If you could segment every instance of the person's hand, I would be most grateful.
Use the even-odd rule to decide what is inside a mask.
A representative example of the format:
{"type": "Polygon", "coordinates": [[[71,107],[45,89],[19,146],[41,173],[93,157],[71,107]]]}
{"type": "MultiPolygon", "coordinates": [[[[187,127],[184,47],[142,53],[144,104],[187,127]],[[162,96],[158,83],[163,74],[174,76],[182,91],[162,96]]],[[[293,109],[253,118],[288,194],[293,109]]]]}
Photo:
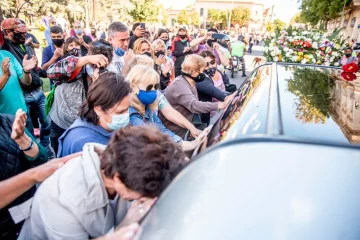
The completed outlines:
{"type": "Polygon", "coordinates": [[[130,62],[132,59],[134,55],[134,54],[132,49],[129,49],[124,55],[124,59],[125,63],[130,63],[130,62]]]}
{"type": "Polygon", "coordinates": [[[9,58],[5,58],[2,62],[2,72],[3,76],[7,77],[8,78],[9,78],[11,74],[10,71],[10,60],[9,58]]]}
{"type": "Polygon", "coordinates": [[[139,224],[135,223],[128,226],[122,227],[116,230],[112,233],[99,238],[94,239],[96,240],[133,240],[139,230],[140,229],[139,224]]]}
{"type": "Polygon", "coordinates": [[[218,51],[220,47],[220,45],[218,43],[214,42],[213,44],[213,48],[218,51]]]}
{"type": "Polygon", "coordinates": [[[209,126],[203,130],[193,142],[195,143],[196,147],[202,142],[205,137],[207,137],[207,136],[212,128],[213,125],[211,125],[209,126]]]}
{"type": "Polygon", "coordinates": [[[61,48],[57,48],[54,52],[54,58],[57,59],[63,56],[63,50],[61,48]]]}
{"type": "Polygon", "coordinates": [[[25,45],[26,43],[27,45],[31,44],[33,40],[32,37],[30,37],[25,41],[25,45]]]}
{"type": "Polygon", "coordinates": [[[212,34],[214,33],[210,32],[207,32],[204,37],[206,39],[211,39],[212,38],[212,34]]]}
{"type": "Polygon", "coordinates": [[[160,55],[157,59],[156,57],[155,64],[160,65],[165,63],[166,59],[164,55],[160,55]]]}
{"type": "Polygon", "coordinates": [[[190,51],[192,49],[189,47],[185,47],[183,52],[185,53],[190,51]]]}
{"type": "Polygon", "coordinates": [[[92,81],[96,81],[98,78],[100,74],[99,73],[100,69],[99,68],[95,68],[97,69],[94,69],[92,77],[92,81]]]}
{"type": "Polygon", "coordinates": [[[86,42],[84,42],[82,34],[81,33],[81,37],[80,35],[78,39],[80,43],[82,45],[86,42]]]}
{"type": "Polygon", "coordinates": [[[120,226],[126,226],[133,223],[139,222],[145,215],[150,209],[152,205],[156,202],[157,198],[149,198],[143,197],[132,204],[128,210],[128,211],[123,221],[120,226]]]}
{"type": "Polygon", "coordinates": [[[23,67],[23,70],[26,72],[28,72],[32,70],[32,69],[36,67],[37,63],[37,59],[34,55],[31,59],[28,59],[28,55],[25,55],[22,63],[23,67]]]}
{"type": "Polygon", "coordinates": [[[226,108],[232,101],[236,95],[237,93],[237,91],[235,92],[234,93],[230,95],[225,98],[224,102],[219,102],[218,105],[218,109],[221,110],[226,108]]]}
{"type": "Polygon", "coordinates": [[[12,126],[12,130],[11,137],[14,141],[17,141],[23,138],[25,134],[24,131],[25,131],[27,115],[26,114],[22,109],[18,109],[16,113],[14,122],[12,126]]]}
{"type": "Polygon", "coordinates": [[[165,76],[169,73],[172,68],[172,63],[169,61],[167,64],[166,62],[162,70],[162,74],[165,76]]]}
{"type": "Polygon", "coordinates": [[[100,54],[96,55],[90,55],[86,56],[86,57],[88,61],[88,63],[92,64],[97,66],[98,68],[107,66],[109,64],[108,60],[104,55],[100,54]]]}
{"type": "Polygon", "coordinates": [[[35,168],[32,169],[33,173],[34,181],[35,179],[36,183],[42,182],[51,175],[58,169],[61,167],[70,160],[75,158],[81,155],[83,153],[81,152],[77,152],[79,153],[75,153],[62,158],[52,160],[35,168]]]}
{"type": "Polygon", "coordinates": [[[196,128],[195,127],[194,125],[192,129],[189,129],[190,133],[192,137],[197,138],[202,132],[202,131],[196,128]]]}

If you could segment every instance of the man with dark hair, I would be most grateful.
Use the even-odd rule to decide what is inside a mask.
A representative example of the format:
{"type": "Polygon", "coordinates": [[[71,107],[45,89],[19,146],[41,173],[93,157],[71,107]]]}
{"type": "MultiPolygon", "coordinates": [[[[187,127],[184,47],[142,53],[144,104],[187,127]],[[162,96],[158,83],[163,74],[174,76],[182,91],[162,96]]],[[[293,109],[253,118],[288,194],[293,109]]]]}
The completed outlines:
{"type": "Polygon", "coordinates": [[[124,226],[131,224],[140,220],[150,208],[154,201],[182,169],[185,164],[185,155],[180,148],[171,138],[154,127],[147,126],[127,127],[115,132],[107,146],[94,143],[89,143],[84,146],[81,156],[75,158],[71,160],[41,184],[34,196],[30,212],[30,216],[26,221],[18,239],[79,239],[95,238],[104,235],[117,225],[124,226]],[[136,200],[128,209],[128,201],[136,200]]]}
{"type": "Polygon", "coordinates": [[[135,41],[139,38],[143,37],[144,35],[145,29],[141,28],[141,23],[139,22],[135,23],[134,23],[132,27],[132,31],[133,35],[130,37],[129,48],[132,49],[133,49],[133,45],[135,41]]]}
{"type": "Polygon", "coordinates": [[[42,55],[42,69],[47,70],[49,66],[56,62],[60,60],[63,55],[63,49],[62,49],[64,42],[64,34],[62,28],[58,26],[54,26],[50,28],[50,33],[52,44],[44,48],[42,55]]]}
{"type": "MultiPolygon", "coordinates": [[[[30,110],[34,111],[40,122],[40,143],[46,148],[48,152],[49,158],[53,158],[53,154],[49,146],[50,122],[46,121],[45,106],[46,98],[41,88],[43,83],[39,75],[39,69],[37,66],[29,72],[23,72],[26,74],[30,74],[32,79],[32,80],[30,85],[20,84],[24,94],[26,104],[28,109],[29,120],[31,115],[30,110]]],[[[32,58],[33,56],[31,47],[25,44],[26,38],[27,29],[26,25],[22,23],[19,19],[15,18],[9,18],[2,22],[1,26],[5,33],[5,39],[3,49],[8,51],[12,53],[20,64],[23,64],[23,60],[32,58]]],[[[33,126],[30,120],[28,128],[31,134],[34,134],[33,126]]],[[[27,68],[24,65],[23,68],[27,68]]]]}
{"type": "Polygon", "coordinates": [[[132,50],[129,50],[129,39],[130,41],[129,31],[128,27],[124,24],[120,22],[114,22],[109,25],[108,30],[108,40],[114,49],[114,53],[113,60],[109,66],[108,65],[108,70],[113,72],[126,74],[128,70],[129,63],[133,56],[132,50]]]}

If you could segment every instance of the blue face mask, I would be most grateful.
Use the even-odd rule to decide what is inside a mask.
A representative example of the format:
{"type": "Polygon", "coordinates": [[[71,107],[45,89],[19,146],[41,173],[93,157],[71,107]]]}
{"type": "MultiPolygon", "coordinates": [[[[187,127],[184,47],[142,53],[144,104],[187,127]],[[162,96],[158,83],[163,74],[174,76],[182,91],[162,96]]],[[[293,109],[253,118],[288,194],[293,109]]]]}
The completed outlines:
{"type": "Polygon", "coordinates": [[[130,120],[129,113],[124,113],[126,114],[112,115],[112,119],[111,123],[108,123],[105,121],[109,130],[113,131],[126,127],[129,123],[130,120]]]}
{"type": "Polygon", "coordinates": [[[81,28],[79,29],[75,29],[75,33],[78,35],[81,35],[83,30],[81,28]]]}
{"type": "Polygon", "coordinates": [[[124,56],[125,52],[126,51],[122,49],[118,47],[117,49],[116,47],[115,54],[120,57],[124,56]]]}
{"type": "Polygon", "coordinates": [[[148,91],[140,90],[139,88],[139,93],[137,95],[138,98],[142,104],[147,105],[151,104],[156,100],[157,96],[157,91],[155,90],[148,91]]]}

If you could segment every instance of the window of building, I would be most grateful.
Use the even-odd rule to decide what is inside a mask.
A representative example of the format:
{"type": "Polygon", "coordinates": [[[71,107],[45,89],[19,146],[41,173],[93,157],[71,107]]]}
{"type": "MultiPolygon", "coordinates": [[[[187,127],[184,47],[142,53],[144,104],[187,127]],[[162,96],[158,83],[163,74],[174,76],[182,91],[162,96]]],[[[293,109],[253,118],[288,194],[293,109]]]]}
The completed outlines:
{"type": "Polygon", "coordinates": [[[356,17],[355,17],[353,18],[352,19],[350,25],[350,27],[354,27],[356,22],[356,17]]]}
{"type": "Polygon", "coordinates": [[[203,17],[204,9],[202,8],[200,8],[200,17],[203,17]]]}
{"type": "Polygon", "coordinates": [[[345,29],[348,25],[349,20],[347,18],[346,20],[344,20],[343,26],[345,29]]]}

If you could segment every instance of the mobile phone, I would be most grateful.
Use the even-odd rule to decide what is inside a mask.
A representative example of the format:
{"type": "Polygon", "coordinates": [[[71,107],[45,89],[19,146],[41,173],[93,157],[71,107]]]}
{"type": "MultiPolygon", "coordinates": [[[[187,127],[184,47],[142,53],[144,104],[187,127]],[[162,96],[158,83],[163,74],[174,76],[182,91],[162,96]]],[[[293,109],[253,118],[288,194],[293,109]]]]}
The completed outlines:
{"type": "Polygon", "coordinates": [[[145,23],[140,23],[140,28],[144,29],[145,31],[145,23]]]}

